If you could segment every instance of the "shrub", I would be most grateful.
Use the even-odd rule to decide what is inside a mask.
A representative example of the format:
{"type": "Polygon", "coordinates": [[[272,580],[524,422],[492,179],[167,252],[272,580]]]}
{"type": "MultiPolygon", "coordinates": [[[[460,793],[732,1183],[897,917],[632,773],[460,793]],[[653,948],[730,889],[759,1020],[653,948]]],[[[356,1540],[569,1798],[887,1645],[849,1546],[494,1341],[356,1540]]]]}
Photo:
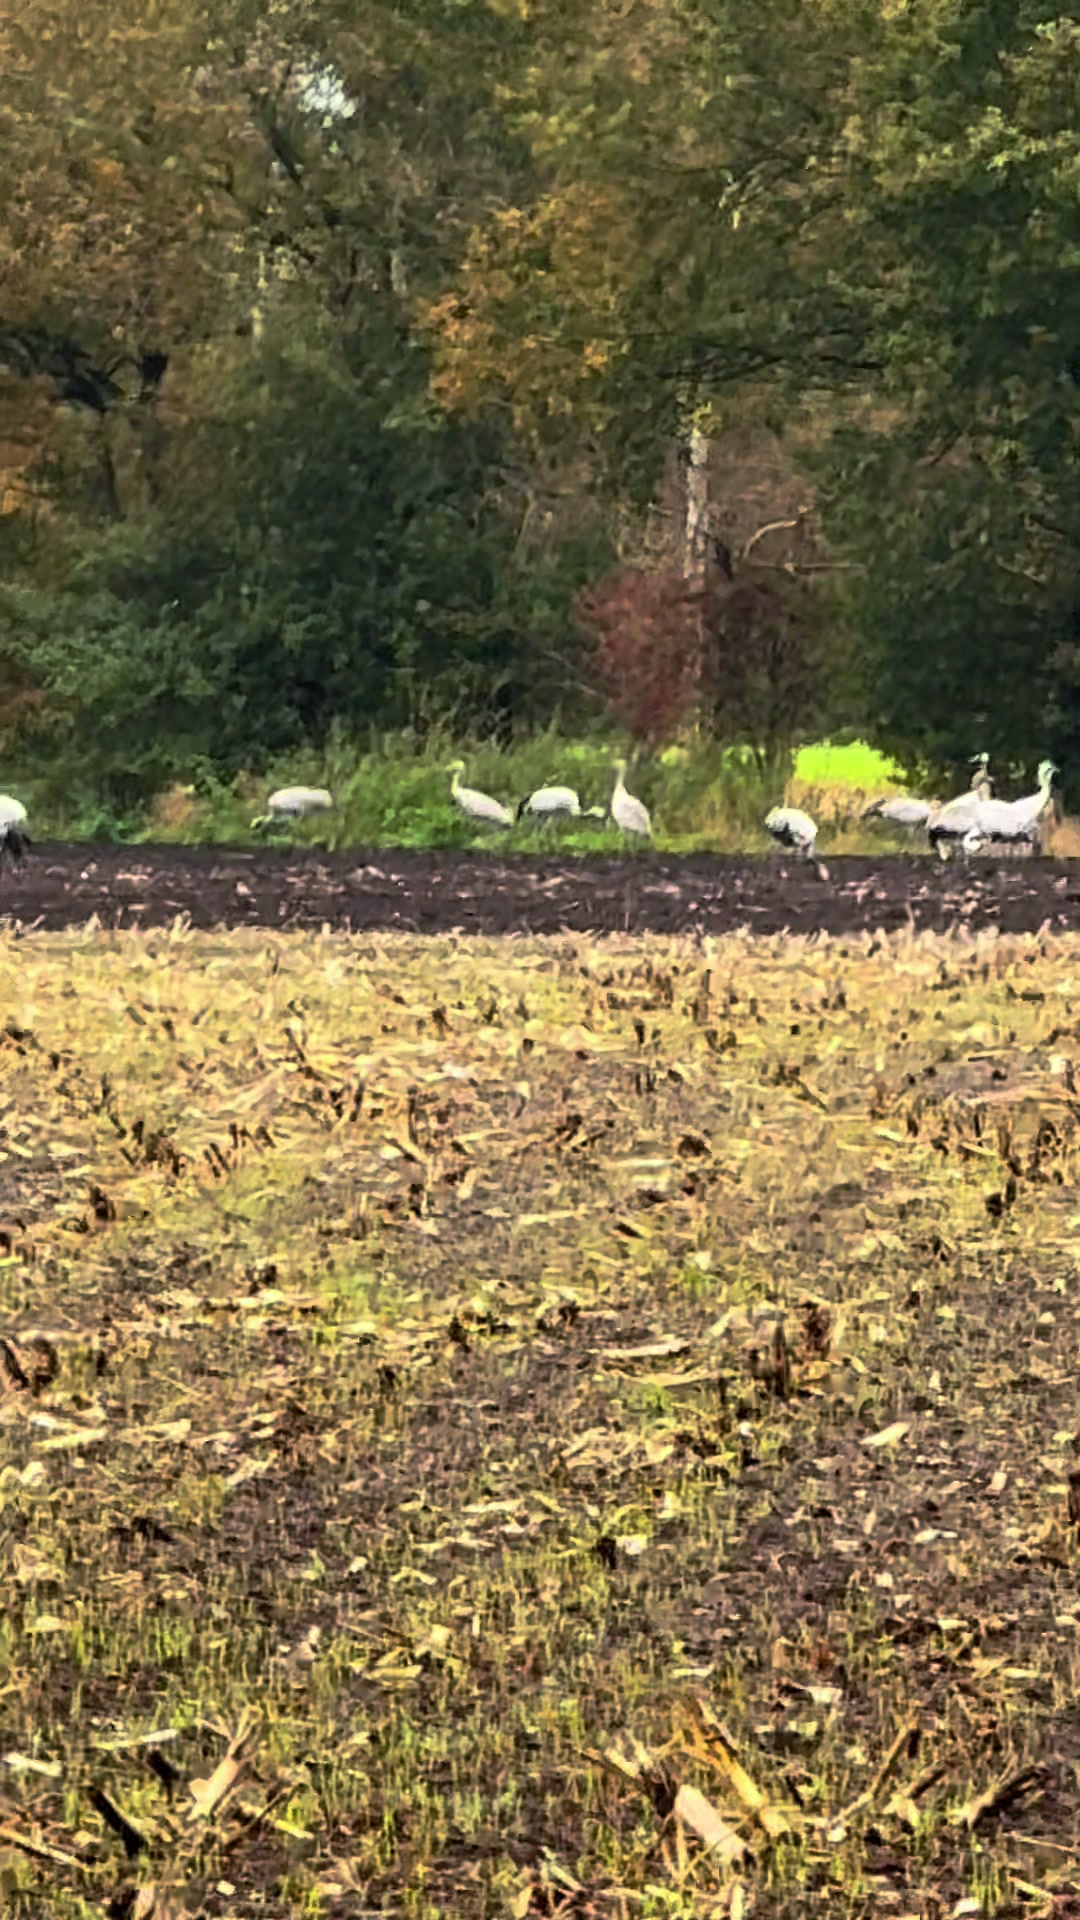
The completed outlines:
{"type": "Polygon", "coordinates": [[[673,738],[692,716],[700,699],[702,651],[699,596],[680,578],[669,573],[650,574],[633,567],[611,573],[578,598],[577,617],[593,641],[593,670],[607,714],[636,739],[647,743],[673,738]]]}

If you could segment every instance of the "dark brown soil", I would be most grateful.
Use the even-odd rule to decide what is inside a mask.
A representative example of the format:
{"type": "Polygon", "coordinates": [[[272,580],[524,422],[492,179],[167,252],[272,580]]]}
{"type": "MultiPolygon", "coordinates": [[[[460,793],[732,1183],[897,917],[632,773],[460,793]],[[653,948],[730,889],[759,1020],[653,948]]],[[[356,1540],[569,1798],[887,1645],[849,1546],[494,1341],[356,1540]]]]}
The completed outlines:
{"type": "Polygon", "coordinates": [[[576,859],[446,851],[290,852],[204,847],[128,847],[45,844],[20,868],[0,876],[0,909],[26,929],[81,925],[96,914],[105,927],[160,925],[186,913],[194,926],[318,927],[327,924],[339,930],[487,934],[587,931],[722,932],[744,927],[758,933],[881,930],[996,926],[1008,932],[1080,927],[1080,872],[1067,863],[1041,859],[940,863],[925,857],[835,857],[826,882],[797,860],[706,855],[668,856],[653,854],[576,859]]]}

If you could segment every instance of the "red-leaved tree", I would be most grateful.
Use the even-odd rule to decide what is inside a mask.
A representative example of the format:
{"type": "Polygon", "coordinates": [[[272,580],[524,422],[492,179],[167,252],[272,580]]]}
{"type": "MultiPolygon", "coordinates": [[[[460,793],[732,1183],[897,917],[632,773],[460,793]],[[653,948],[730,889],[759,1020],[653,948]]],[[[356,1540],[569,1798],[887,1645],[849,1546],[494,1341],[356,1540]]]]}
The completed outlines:
{"type": "Polygon", "coordinates": [[[719,741],[750,744],[765,764],[830,724],[835,713],[845,711],[850,642],[831,603],[812,583],[782,570],[749,563],[741,564],[734,577],[712,568],[699,586],[676,575],[629,568],[608,575],[578,598],[578,618],[592,641],[592,666],[597,687],[610,715],[635,738],[650,745],[673,738],[694,717],[719,741]]]}
{"type": "Polygon", "coordinates": [[[592,666],[600,694],[611,716],[635,738],[650,743],[671,739],[697,708],[701,689],[702,640],[699,596],[681,577],[668,573],[647,573],[634,567],[611,573],[578,597],[577,618],[593,643],[592,666]]]}

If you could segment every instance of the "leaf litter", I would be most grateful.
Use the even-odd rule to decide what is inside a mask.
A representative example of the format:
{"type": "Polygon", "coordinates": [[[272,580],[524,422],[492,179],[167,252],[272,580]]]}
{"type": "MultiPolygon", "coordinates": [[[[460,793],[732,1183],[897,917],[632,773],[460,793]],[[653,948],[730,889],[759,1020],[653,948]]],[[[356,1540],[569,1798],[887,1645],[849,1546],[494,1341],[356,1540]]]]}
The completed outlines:
{"type": "Polygon", "coordinates": [[[1,1682],[0,1863],[5,1911],[228,1914],[511,1911],[795,1913],[840,1885],[898,1913],[1080,1904],[1076,1682],[1078,1160],[1076,942],[1040,936],[511,940],[196,933],[182,923],[157,933],[39,935],[0,942],[6,1025],[0,1041],[0,1560],[10,1598],[1,1682]]]}

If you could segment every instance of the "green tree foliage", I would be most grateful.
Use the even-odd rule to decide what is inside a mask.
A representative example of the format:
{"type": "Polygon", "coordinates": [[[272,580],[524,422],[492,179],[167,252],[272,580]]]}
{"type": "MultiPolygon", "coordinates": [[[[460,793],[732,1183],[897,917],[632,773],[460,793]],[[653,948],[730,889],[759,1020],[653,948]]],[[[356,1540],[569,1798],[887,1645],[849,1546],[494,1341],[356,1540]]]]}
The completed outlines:
{"type": "Polygon", "coordinates": [[[5,426],[21,493],[9,489],[0,554],[0,658],[12,687],[40,688],[44,701],[8,707],[118,798],[204,760],[225,771],[343,726],[421,721],[441,709],[466,709],[477,726],[545,715],[566,695],[566,611],[597,550],[589,537],[537,552],[520,541],[534,492],[505,422],[448,420],[428,398],[428,352],[411,330],[411,304],[455,262],[466,228],[528,154],[492,107],[503,51],[520,30],[482,5],[446,8],[440,0],[262,8],[165,0],[151,27],[137,7],[112,9],[109,33],[95,38],[70,0],[35,0],[0,36],[11,74],[0,82],[0,116],[20,163],[0,189],[0,358],[5,426]]]}
{"type": "MultiPolygon", "coordinates": [[[[0,184],[0,575],[0,682],[19,714],[40,713],[82,752],[106,759],[137,735],[151,773],[198,754],[224,765],[318,735],[331,720],[398,719],[451,699],[496,722],[543,711],[581,677],[569,612],[577,586],[602,572],[594,539],[542,535],[551,472],[574,473],[636,510],[652,497],[664,453],[693,421],[752,410],[784,428],[814,471],[882,738],[945,762],[982,747],[1019,759],[1080,748],[1080,494],[1076,486],[1080,329],[1080,27],[1034,0],[755,0],[634,0],[285,0],[269,12],[251,0],[161,0],[154,12],[119,0],[98,33],[74,0],[29,0],[0,23],[0,126],[11,161],[0,184]]],[[[708,662],[720,726],[781,730],[845,719],[851,683],[814,626],[795,632],[799,594],[778,582],[777,615],[754,626],[773,663],[765,679],[745,671],[731,606],[708,662]]]]}
{"type": "Polygon", "coordinates": [[[860,253],[868,266],[864,326],[882,370],[878,385],[888,410],[880,424],[858,421],[830,447],[827,477],[834,526],[865,561],[851,601],[872,642],[883,733],[898,745],[920,744],[942,759],[957,759],[977,745],[1030,764],[1049,746],[1063,759],[1080,753],[1080,508],[1077,489],[1080,373],[1080,28],[1040,7],[988,5],[926,9],[921,32],[895,33],[846,139],[858,198],[860,253]]]}
{"type": "Polygon", "coordinates": [[[1080,27],[1046,7],[989,0],[914,0],[902,7],[851,0],[808,0],[797,8],[660,0],[625,11],[535,0],[537,56],[517,87],[516,114],[544,173],[542,191],[477,229],[456,290],[431,307],[440,391],[466,409],[507,402],[537,445],[585,430],[614,484],[647,494],[661,443],[704,406],[761,406],[811,448],[831,531],[851,567],[847,604],[864,634],[879,726],[892,742],[952,758],[971,750],[972,733],[1017,757],[1080,748],[1077,688],[1078,560],[1077,416],[1080,382],[1080,27]]]}
{"type": "Polygon", "coordinates": [[[494,728],[510,713],[525,721],[544,717],[559,698],[563,673],[537,659],[538,645],[579,578],[572,554],[559,553],[551,579],[530,573],[528,607],[505,492],[489,484],[502,450],[490,428],[466,428],[440,417],[425,397],[425,362],[403,334],[385,338],[376,321],[322,350],[270,341],[226,381],[217,369],[205,413],[188,423],[180,460],[167,462],[162,485],[171,513],[110,523],[91,541],[73,535],[58,579],[56,529],[46,529],[35,575],[0,590],[0,650],[54,696],[35,719],[39,733],[115,799],[127,800],[202,761],[228,772],[302,741],[322,741],[333,727],[415,722],[452,709],[494,728]]]}

